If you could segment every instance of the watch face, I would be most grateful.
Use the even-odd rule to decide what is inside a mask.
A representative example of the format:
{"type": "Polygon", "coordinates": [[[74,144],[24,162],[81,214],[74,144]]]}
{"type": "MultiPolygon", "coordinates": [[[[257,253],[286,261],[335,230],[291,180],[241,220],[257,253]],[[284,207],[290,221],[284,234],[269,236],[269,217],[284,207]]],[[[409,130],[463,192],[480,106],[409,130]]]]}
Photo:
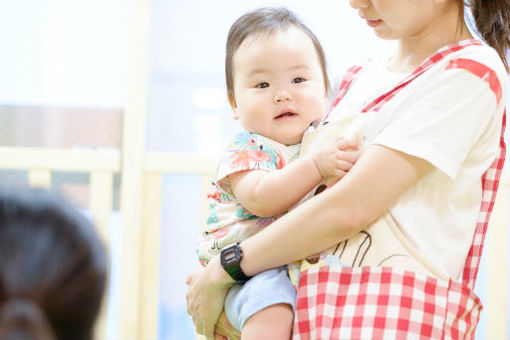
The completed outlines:
{"type": "Polygon", "coordinates": [[[236,256],[235,252],[231,251],[227,253],[224,256],[224,261],[228,263],[229,263],[236,258],[236,256]]]}
{"type": "Polygon", "coordinates": [[[234,244],[224,249],[221,253],[221,261],[222,265],[226,265],[234,263],[239,262],[241,258],[241,253],[238,245],[234,244]]]}

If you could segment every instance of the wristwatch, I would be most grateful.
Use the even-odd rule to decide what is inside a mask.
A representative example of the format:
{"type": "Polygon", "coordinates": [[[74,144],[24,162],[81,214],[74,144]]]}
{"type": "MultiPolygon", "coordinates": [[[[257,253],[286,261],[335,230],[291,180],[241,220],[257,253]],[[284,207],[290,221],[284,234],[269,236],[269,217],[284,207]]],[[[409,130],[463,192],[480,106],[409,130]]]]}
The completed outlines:
{"type": "Polygon", "coordinates": [[[220,256],[221,264],[224,269],[235,281],[240,283],[245,282],[251,278],[244,273],[241,268],[240,264],[242,257],[242,249],[239,244],[240,243],[236,243],[226,247],[221,251],[220,256]]]}

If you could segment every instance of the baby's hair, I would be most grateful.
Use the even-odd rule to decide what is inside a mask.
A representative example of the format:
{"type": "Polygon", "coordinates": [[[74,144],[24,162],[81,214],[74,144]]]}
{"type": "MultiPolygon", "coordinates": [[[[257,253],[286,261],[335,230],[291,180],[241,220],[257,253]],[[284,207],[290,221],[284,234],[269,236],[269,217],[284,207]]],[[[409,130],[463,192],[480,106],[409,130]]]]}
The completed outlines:
{"type": "Polygon", "coordinates": [[[471,8],[475,25],[482,38],[492,47],[497,51],[504,64],[507,71],[510,71],[510,67],[508,59],[508,55],[510,48],[510,0],[465,0],[458,0],[462,8],[465,5],[471,8]]]}
{"type": "Polygon", "coordinates": [[[313,43],[320,62],[324,80],[324,85],[327,92],[330,86],[327,70],[325,54],[319,41],[315,35],[293,12],[286,8],[280,7],[264,7],[245,14],[236,20],[230,29],[227,40],[226,48],[225,69],[227,93],[230,98],[234,99],[233,60],[235,53],[241,45],[247,38],[257,34],[266,33],[273,33],[288,29],[289,27],[294,26],[300,29],[309,36],[313,43]]]}
{"type": "Polygon", "coordinates": [[[106,280],[107,263],[105,249],[88,219],[59,197],[41,189],[16,188],[16,189],[0,189],[0,339],[5,340],[49,340],[60,339],[89,340],[93,338],[93,326],[100,307],[106,280]]]}

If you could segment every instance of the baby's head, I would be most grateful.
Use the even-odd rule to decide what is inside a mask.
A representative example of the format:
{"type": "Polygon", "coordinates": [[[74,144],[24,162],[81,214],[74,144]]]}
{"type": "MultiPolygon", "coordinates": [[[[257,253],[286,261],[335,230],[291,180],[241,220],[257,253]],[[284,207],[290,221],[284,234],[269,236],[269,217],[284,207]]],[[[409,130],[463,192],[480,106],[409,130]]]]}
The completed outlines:
{"type": "Polygon", "coordinates": [[[319,120],[324,113],[329,82],[327,74],[324,52],[316,36],[298,19],[294,13],[284,8],[273,8],[269,7],[250,12],[237,19],[230,29],[227,41],[225,67],[228,98],[233,109],[235,119],[239,118],[244,129],[250,132],[262,135],[285,145],[298,144],[301,140],[304,132],[310,124],[319,120]]]}

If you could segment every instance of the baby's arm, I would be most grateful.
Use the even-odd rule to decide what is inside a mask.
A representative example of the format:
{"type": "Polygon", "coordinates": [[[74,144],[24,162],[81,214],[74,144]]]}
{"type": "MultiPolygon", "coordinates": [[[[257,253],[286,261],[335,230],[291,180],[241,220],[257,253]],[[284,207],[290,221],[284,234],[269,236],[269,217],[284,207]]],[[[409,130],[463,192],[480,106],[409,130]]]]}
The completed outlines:
{"type": "Polygon", "coordinates": [[[299,158],[282,169],[273,171],[254,170],[238,172],[228,176],[234,193],[241,204],[252,213],[261,217],[266,217],[278,215],[287,211],[326,177],[335,177],[339,179],[351,168],[358,158],[357,146],[355,142],[339,138],[319,151],[308,156],[299,158]]]}

